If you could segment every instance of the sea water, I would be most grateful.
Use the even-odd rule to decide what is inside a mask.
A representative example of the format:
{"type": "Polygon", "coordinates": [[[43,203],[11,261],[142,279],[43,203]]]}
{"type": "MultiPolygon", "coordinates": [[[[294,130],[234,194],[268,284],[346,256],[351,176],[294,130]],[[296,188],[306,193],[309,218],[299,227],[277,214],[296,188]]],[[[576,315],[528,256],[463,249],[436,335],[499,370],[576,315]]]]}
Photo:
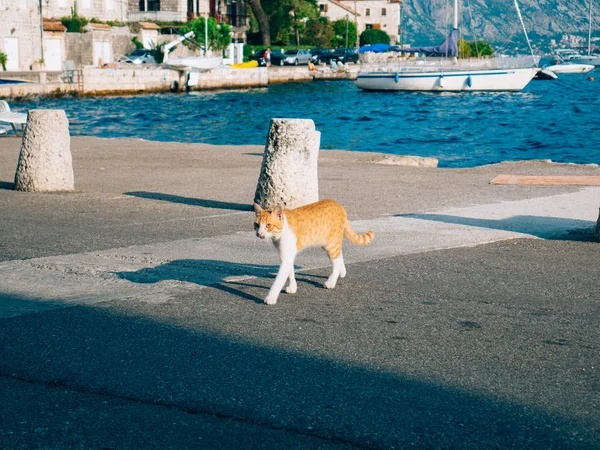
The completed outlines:
{"type": "Polygon", "coordinates": [[[124,97],[68,98],[42,100],[12,104],[15,110],[42,108],[64,109],[70,121],[70,134],[115,138],[138,138],[146,140],[241,145],[254,144],[264,146],[271,118],[311,118],[321,133],[321,148],[420,156],[438,158],[440,167],[470,167],[505,161],[548,159],[559,162],[600,164],[600,72],[597,80],[590,80],[598,70],[589,73],[562,75],[555,81],[533,81],[520,93],[444,93],[368,92],[359,90],[352,81],[340,81],[276,84],[267,88],[221,91],[197,91],[189,93],[144,95],[124,97]]]}

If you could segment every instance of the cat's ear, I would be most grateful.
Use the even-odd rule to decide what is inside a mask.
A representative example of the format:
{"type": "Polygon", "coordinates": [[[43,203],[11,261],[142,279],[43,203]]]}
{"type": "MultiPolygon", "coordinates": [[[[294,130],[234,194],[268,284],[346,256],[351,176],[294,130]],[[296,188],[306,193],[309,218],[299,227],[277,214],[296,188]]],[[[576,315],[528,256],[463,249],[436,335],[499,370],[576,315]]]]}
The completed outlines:
{"type": "Polygon", "coordinates": [[[263,210],[263,208],[259,205],[256,203],[254,203],[253,207],[255,212],[258,214],[260,214],[263,210]]]}
{"type": "Polygon", "coordinates": [[[283,206],[281,205],[277,205],[273,211],[273,214],[280,220],[284,219],[283,218],[283,206]]]}

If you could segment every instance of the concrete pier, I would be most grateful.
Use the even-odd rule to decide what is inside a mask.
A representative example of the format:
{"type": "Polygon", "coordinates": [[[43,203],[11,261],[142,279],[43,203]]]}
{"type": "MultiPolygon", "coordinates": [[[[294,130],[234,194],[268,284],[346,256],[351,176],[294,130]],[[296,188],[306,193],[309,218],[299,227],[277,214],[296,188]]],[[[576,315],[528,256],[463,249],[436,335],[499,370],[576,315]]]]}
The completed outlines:
{"type": "Polygon", "coordinates": [[[219,146],[73,137],[71,143],[77,190],[70,193],[29,193],[14,191],[12,180],[21,144],[20,138],[0,136],[0,448],[34,448],[348,448],[566,448],[596,449],[600,440],[598,273],[599,243],[592,240],[598,213],[599,187],[565,186],[490,185],[497,175],[595,176],[599,168],[538,162],[508,163],[468,169],[441,169],[375,164],[383,155],[323,150],[319,158],[320,197],[335,199],[345,206],[355,231],[374,230],[378,237],[369,247],[343,245],[347,275],[334,290],[323,289],[331,264],[322,249],[301,253],[297,259],[297,294],[282,294],[274,308],[262,304],[280,262],[272,243],[259,240],[253,230],[254,214],[249,204],[261,166],[263,146],[219,146]]]}
{"type": "MultiPolygon", "coordinates": [[[[0,97],[11,98],[18,98],[36,95],[63,95],[67,94],[90,95],[131,95],[158,92],[169,92],[176,80],[181,91],[185,90],[185,72],[153,66],[120,66],[116,69],[101,69],[94,67],[86,67],[80,70],[74,83],[64,82],[61,72],[41,72],[3,73],[3,79],[13,79],[25,82],[16,84],[0,84],[0,97]]],[[[212,89],[227,89],[265,87],[271,84],[280,83],[348,79],[355,79],[359,69],[359,65],[349,65],[348,72],[337,72],[309,71],[308,66],[261,67],[245,69],[218,68],[200,74],[199,83],[191,88],[195,90],[212,89]]]]}

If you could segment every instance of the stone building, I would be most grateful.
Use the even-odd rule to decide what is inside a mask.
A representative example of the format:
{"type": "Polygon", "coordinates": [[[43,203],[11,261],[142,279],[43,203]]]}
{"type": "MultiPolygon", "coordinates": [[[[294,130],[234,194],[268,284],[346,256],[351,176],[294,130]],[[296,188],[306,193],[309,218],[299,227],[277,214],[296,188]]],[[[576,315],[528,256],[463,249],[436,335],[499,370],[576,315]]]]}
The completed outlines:
{"type": "Polygon", "coordinates": [[[40,65],[43,58],[42,37],[42,17],[40,13],[38,0],[0,0],[0,51],[7,55],[7,70],[16,71],[29,70],[36,65],[40,65]]]}
{"type": "Polygon", "coordinates": [[[66,16],[71,16],[73,8],[75,9],[78,15],[89,19],[94,18],[104,21],[116,21],[123,22],[127,21],[127,0],[43,0],[44,17],[59,19],[66,16]]]}
{"type": "Polygon", "coordinates": [[[392,44],[396,43],[399,39],[400,31],[400,0],[318,0],[318,5],[322,16],[328,17],[332,21],[343,19],[347,19],[356,23],[359,36],[365,29],[379,29],[384,31],[390,36],[390,40],[392,44]]]}

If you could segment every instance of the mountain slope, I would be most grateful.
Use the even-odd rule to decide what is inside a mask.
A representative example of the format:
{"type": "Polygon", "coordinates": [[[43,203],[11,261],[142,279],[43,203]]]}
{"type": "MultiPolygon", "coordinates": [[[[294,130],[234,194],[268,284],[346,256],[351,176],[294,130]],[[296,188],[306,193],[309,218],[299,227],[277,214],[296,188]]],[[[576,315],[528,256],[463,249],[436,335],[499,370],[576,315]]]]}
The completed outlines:
{"type": "MultiPolygon", "coordinates": [[[[472,0],[463,2],[459,1],[459,27],[462,37],[469,40],[481,39],[510,50],[516,47],[523,47],[524,37],[513,0],[472,0]]],[[[587,36],[588,24],[588,0],[571,0],[567,1],[547,0],[519,0],[519,4],[528,34],[534,43],[541,47],[548,47],[550,39],[560,39],[561,34],[577,34],[587,36]]],[[[402,9],[403,41],[415,45],[442,42],[452,27],[452,0],[403,0],[402,9]]],[[[597,23],[599,3],[593,7],[594,22],[597,23]]]]}

